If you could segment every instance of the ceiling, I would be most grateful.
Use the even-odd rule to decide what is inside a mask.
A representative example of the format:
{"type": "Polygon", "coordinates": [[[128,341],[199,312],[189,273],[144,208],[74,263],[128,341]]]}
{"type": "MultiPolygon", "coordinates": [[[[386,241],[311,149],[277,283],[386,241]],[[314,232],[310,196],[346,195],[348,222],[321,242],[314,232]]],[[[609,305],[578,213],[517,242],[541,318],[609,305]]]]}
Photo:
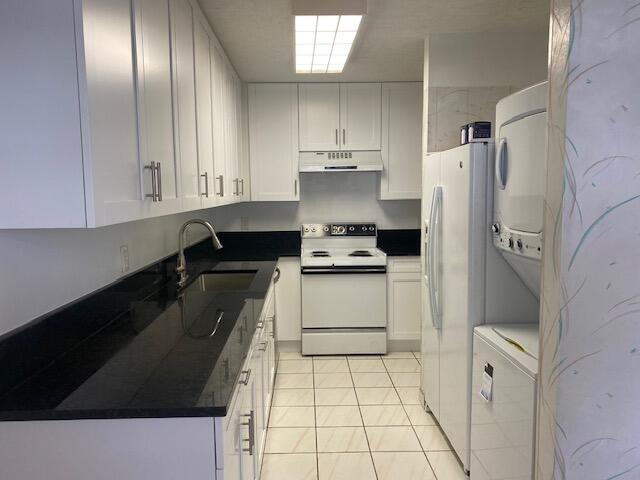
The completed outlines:
{"type": "Polygon", "coordinates": [[[293,21],[291,0],[199,0],[218,38],[243,81],[385,81],[422,80],[423,44],[425,36],[436,33],[541,31],[547,28],[549,13],[549,0],[368,0],[368,12],[364,18],[347,64],[342,74],[316,75],[295,75],[293,21]]]}

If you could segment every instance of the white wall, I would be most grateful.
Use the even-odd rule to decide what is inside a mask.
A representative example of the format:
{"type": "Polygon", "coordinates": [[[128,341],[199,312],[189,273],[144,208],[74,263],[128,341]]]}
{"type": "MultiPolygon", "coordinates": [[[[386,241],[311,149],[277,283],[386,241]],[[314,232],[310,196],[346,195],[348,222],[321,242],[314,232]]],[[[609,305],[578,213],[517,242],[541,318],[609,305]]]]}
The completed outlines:
{"type": "Polygon", "coordinates": [[[461,87],[474,86],[478,87],[509,86],[520,88],[545,80],[547,76],[548,34],[546,30],[538,32],[506,33],[463,33],[431,35],[429,43],[430,78],[428,87],[461,87]]]}
{"type": "MultiPolygon", "coordinates": [[[[0,279],[0,335],[24,324],[46,313],[105,286],[126,275],[173,253],[177,250],[177,232],[182,223],[190,218],[201,217],[207,219],[216,216],[211,209],[197,212],[158,218],[94,229],[14,230],[0,230],[0,264],[2,268],[0,279]],[[130,268],[128,274],[121,271],[120,245],[128,245],[130,268]]],[[[196,226],[189,238],[196,240],[205,236],[196,226]]],[[[222,231],[225,225],[216,221],[215,227],[222,231]]]]}
{"type": "Polygon", "coordinates": [[[443,151],[459,145],[460,127],[474,121],[488,121],[495,124],[495,107],[499,100],[522,88],[547,79],[548,36],[547,31],[514,33],[464,33],[431,35],[425,44],[425,62],[429,63],[425,71],[425,88],[428,93],[425,109],[428,113],[425,131],[427,136],[427,151],[443,151]]]}
{"type": "Polygon", "coordinates": [[[238,204],[218,208],[211,213],[216,222],[224,224],[226,230],[238,231],[243,230],[265,231],[272,230],[298,230],[301,223],[310,222],[353,221],[374,221],[383,229],[419,228],[420,200],[377,201],[378,174],[371,172],[342,172],[340,173],[301,173],[300,178],[301,197],[300,202],[262,202],[238,204]]]}

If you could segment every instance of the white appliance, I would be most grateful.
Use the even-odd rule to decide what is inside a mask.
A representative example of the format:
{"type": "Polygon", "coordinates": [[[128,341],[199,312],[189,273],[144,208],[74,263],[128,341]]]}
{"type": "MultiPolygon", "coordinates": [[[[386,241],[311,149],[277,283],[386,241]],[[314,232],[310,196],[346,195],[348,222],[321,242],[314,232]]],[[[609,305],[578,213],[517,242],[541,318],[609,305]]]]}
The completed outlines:
{"type": "Polygon", "coordinates": [[[424,271],[422,337],[422,390],[427,404],[468,472],[470,463],[470,430],[473,327],[485,322],[500,323],[517,321],[526,322],[537,322],[539,303],[491,244],[490,221],[492,210],[493,172],[492,161],[493,142],[468,144],[448,151],[430,154],[426,158],[423,171],[423,265],[424,271]]]}
{"type": "Polygon", "coordinates": [[[299,172],[334,172],[357,171],[382,171],[383,167],[382,159],[380,151],[328,151],[324,152],[300,152],[299,163],[299,172]]]}
{"type": "Polygon", "coordinates": [[[536,383],[538,368],[538,323],[506,325],[484,325],[476,328],[474,334],[471,440],[471,480],[532,480],[534,476],[534,449],[536,410],[536,383]]]}
{"type": "Polygon", "coordinates": [[[302,355],[341,354],[373,354],[386,353],[387,347],[386,254],[377,248],[377,229],[374,223],[331,224],[304,224],[301,229],[302,243],[301,259],[302,333],[302,355]]]}
{"type": "Polygon", "coordinates": [[[543,207],[545,191],[546,164],[547,102],[547,82],[543,82],[511,95],[499,101],[496,107],[495,205],[493,230],[493,242],[529,288],[539,299],[541,282],[543,207]]]}

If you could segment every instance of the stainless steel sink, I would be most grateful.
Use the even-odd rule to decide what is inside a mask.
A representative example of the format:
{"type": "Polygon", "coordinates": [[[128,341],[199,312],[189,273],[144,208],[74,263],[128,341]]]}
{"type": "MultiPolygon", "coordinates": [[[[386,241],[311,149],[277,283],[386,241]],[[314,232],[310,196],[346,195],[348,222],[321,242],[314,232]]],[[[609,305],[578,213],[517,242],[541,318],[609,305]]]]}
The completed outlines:
{"type": "Polygon", "coordinates": [[[225,271],[205,272],[200,275],[190,284],[184,290],[185,293],[192,292],[200,292],[217,291],[221,292],[230,291],[241,291],[249,289],[255,277],[257,270],[245,270],[239,271],[225,271]]]}

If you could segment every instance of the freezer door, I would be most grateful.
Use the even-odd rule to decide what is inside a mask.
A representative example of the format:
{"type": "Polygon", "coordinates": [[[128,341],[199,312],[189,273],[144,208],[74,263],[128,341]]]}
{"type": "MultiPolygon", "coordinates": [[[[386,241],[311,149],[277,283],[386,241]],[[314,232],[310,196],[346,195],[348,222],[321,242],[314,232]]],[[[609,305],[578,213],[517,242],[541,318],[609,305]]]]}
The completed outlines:
{"type": "Polygon", "coordinates": [[[440,289],[442,316],[440,334],[440,424],[465,468],[469,469],[470,427],[470,394],[472,363],[472,342],[473,328],[482,321],[484,308],[484,255],[486,236],[486,180],[487,144],[470,144],[442,153],[442,192],[441,272],[440,289]]]}
{"type": "Polygon", "coordinates": [[[422,262],[422,316],[421,339],[422,372],[421,387],[427,404],[438,421],[440,416],[440,378],[439,374],[440,338],[439,330],[434,326],[435,320],[432,316],[430,297],[429,268],[428,261],[431,221],[430,216],[432,210],[435,190],[440,184],[441,170],[441,153],[433,153],[426,156],[423,170],[422,219],[422,246],[421,250],[422,262]]]}

